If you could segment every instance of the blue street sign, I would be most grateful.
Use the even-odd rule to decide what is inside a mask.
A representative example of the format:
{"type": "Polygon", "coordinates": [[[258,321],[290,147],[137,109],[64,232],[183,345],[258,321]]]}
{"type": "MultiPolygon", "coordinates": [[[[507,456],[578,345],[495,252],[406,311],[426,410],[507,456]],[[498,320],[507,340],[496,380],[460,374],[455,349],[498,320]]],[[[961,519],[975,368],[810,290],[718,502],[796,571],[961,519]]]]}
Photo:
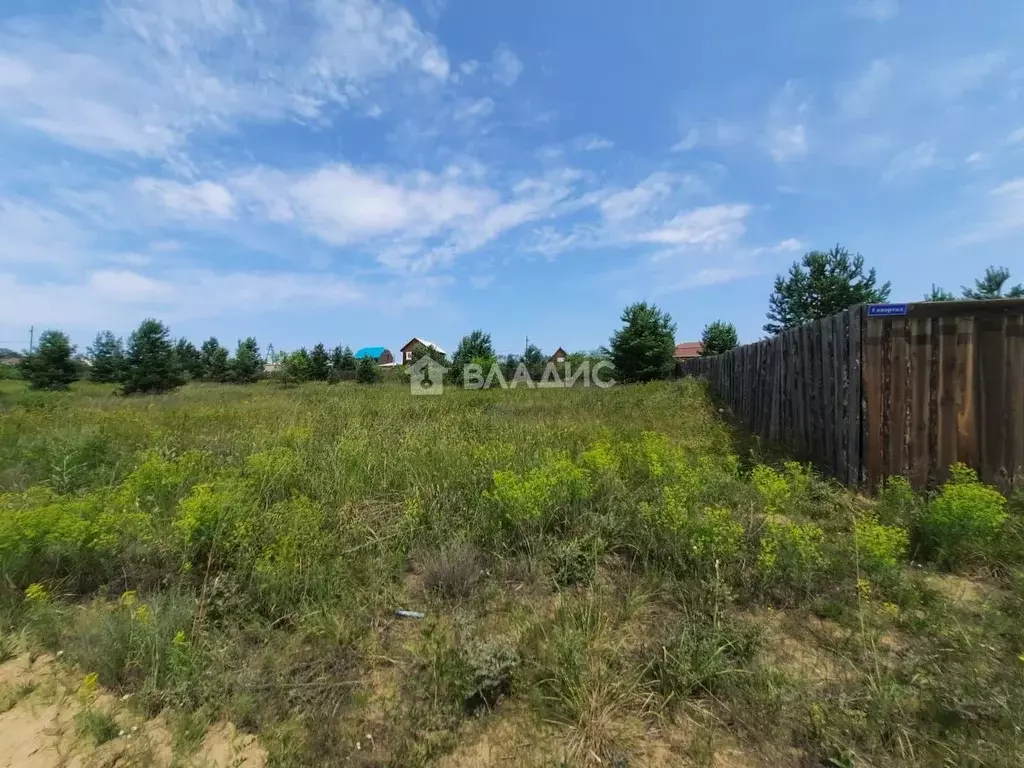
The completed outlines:
{"type": "Polygon", "coordinates": [[[873,317],[898,316],[906,315],[908,310],[908,304],[904,303],[902,304],[877,304],[868,306],[868,316],[873,317]]]}

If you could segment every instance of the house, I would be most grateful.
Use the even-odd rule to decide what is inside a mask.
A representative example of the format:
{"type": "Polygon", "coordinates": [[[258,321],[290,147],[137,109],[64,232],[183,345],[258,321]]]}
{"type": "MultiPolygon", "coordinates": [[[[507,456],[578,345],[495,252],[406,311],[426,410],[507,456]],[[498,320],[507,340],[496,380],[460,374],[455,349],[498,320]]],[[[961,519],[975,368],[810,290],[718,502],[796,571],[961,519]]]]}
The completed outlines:
{"type": "Polygon", "coordinates": [[[564,363],[568,356],[566,351],[560,346],[549,359],[549,362],[560,363],[564,363]]]}
{"type": "Polygon", "coordinates": [[[675,348],[674,355],[675,360],[678,362],[700,356],[702,352],[702,344],[699,342],[688,342],[678,343],[675,348]]]}
{"type": "Polygon", "coordinates": [[[444,355],[448,354],[436,344],[430,341],[421,339],[417,337],[413,337],[407,344],[402,347],[400,351],[403,363],[406,364],[413,362],[413,354],[417,345],[421,345],[444,355]]]}
{"type": "Polygon", "coordinates": [[[374,359],[379,365],[386,366],[394,365],[394,358],[391,351],[381,346],[369,347],[362,348],[355,352],[354,356],[357,361],[366,358],[374,359]]]}

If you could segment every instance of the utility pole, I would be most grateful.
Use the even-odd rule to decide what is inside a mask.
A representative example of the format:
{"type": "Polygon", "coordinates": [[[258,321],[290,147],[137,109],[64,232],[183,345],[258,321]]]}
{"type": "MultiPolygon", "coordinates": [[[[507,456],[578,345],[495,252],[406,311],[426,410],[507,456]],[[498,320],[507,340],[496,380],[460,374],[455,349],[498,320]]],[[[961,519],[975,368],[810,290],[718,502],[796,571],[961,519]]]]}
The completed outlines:
{"type": "Polygon", "coordinates": [[[30,335],[29,354],[33,354],[34,336],[34,326],[30,326],[30,335]]]}

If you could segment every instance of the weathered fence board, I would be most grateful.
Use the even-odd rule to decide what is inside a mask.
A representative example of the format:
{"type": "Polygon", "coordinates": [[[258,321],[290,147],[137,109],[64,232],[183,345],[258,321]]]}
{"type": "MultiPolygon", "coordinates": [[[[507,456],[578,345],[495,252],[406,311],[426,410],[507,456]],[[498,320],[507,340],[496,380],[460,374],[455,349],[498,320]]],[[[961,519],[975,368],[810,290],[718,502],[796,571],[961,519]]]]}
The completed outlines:
{"type": "Polygon", "coordinates": [[[872,317],[863,305],[720,355],[681,362],[680,374],[704,377],[717,395],[729,404],[737,421],[749,430],[783,446],[852,487],[876,488],[888,475],[904,475],[918,489],[944,482],[950,464],[960,461],[975,467],[986,481],[1005,487],[1015,478],[1024,476],[1024,300],[993,300],[909,304],[905,315],[872,317]]]}

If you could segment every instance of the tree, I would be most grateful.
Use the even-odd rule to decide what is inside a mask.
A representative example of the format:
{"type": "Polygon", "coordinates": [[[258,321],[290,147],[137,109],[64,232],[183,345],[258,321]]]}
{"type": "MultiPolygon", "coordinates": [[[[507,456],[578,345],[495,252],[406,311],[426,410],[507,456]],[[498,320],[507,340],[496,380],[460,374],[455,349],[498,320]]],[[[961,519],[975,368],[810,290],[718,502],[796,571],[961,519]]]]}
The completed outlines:
{"type": "Polygon", "coordinates": [[[370,384],[378,382],[381,376],[379,366],[376,360],[371,357],[364,357],[359,360],[356,377],[358,382],[364,384],[370,384]]]}
{"type": "Polygon", "coordinates": [[[330,371],[330,358],[323,343],[318,343],[314,347],[309,356],[309,376],[310,380],[319,381],[326,381],[330,371]]]}
{"type": "Polygon", "coordinates": [[[21,376],[29,382],[30,388],[41,390],[58,390],[67,389],[72,383],[80,378],[80,372],[72,357],[75,350],[67,335],[57,330],[47,330],[40,335],[38,344],[33,352],[25,357],[20,364],[21,376]]]}
{"type": "Polygon", "coordinates": [[[282,383],[293,384],[309,381],[310,355],[304,347],[294,352],[284,355],[279,365],[277,377],[282,383]]]}
{"type": "Polygon", "coordinates": [[[646,302],[640,302],[628,306],[620,316],[624,326],[614,333],[609,342],[612,362],[619,376],[626,382],[638,382],[669,377],[674,369],[674,356],[676,326],[669,314],[646,302]]]}
{"type": "Polygon", "coordinates": [[[124,394],[165,392],[182,385],[184,381],[170,338],[168,329],[163,323],[151,318],[143,321],[131,335],[127,347],[123,390],[124,394]]]}
{"type": "Polygon", "coordinates": [[[354,356],[352,349],[347,345],[343,348],[340,363],[340,369],[346,371],[356,371],[357,362],[354,356]]]}
{"type": "Polygon", "coordinates": [[[233,380],[240,383],[253,383],[259,379],[263,371],[263,363],[258,344],[255,338],[249,337],[244,340],[239,340],[234,359],[231,362],[231,371],[233,380]]]}
{"type": "Polygon", "coordinates": [[[428,357],[444,365],[447,365],[447,360],[445,354],[436,348],[417,342],[410,351],[411,355],[410,364],[414,364],[424,357],[428,357]]]}
{"type": "Polygon", "coordinates": [[[203,343],[201,348],[202,370],[202,377],[204,381],[219,382],[224,382],[229,380],[230,367],[229,351],[221,345],[216,337],[211,337],[203,343]]]}
{"type": "Polygon", "coordinates": [[[793,264],[787,277],[777,276],[767,315],[770,322],[763,327],[766,332],[773,334],[837,313],[857,304],[886,302],[890,293],[890,282],[876,287],[876,274],[873,268],[864,273],[864,258],[859,254],[853,256],[844,248],[839,245],[827,252],[810,251],[801,260],[793,264]]]}
{"type": "Polygon", "coordinates": [[[924,300],[927,302],[933,302],[952,301],[956,299],[953,294],[933,284],[930,293],[924,295],[924,300]]]}
{"type": "Polygon", "coordinates": [[[124,364],[124,348],[122,339],[115,337],[111,331],[107,330],[97,334],[93,343],[87,350],[92,363],[89,373],[90,379],[97,382],[110,383],[120,382],[124,364]]]}
{"type": "Polygon", "coordinates": [[[738,335],[734,325],[723,321],[714,321],[703,329],[701,340],[701,356],[708,356],[720,354],[730,351],[739,345],[738,335]]]}
{"type": "Polygon", "coordinates": [[[198,380],[202,379],[204,374],[203,357],[201,353],[192,342],[183,337],[178,339],[175,345],[175,353],[178,364],[183,374],[188,378],[194,380],[198,380]]]}
{"type": "Polygon", "coordinates": [[[986,270],[983,278],[975,280],[975,288],[963,287],[963,298],[968,299],[981,300],[1003,298],[1013,298],[1024,297],[1024,284],[1018,284],[1012,287],[1004,294],[1002,289],[1010,278],[1010,273],[1007,268],[990,266],[986,270]]]}
{"type": "Polygon", "coordinates": [[[476,361],[494,361],[496,357],[493,347],[490,334],[484,332],[480,329],[476,329],[461,339],[452,359],[452,375],[455,382],[461,384],[463,379],[463,369],[476,361]]]}

